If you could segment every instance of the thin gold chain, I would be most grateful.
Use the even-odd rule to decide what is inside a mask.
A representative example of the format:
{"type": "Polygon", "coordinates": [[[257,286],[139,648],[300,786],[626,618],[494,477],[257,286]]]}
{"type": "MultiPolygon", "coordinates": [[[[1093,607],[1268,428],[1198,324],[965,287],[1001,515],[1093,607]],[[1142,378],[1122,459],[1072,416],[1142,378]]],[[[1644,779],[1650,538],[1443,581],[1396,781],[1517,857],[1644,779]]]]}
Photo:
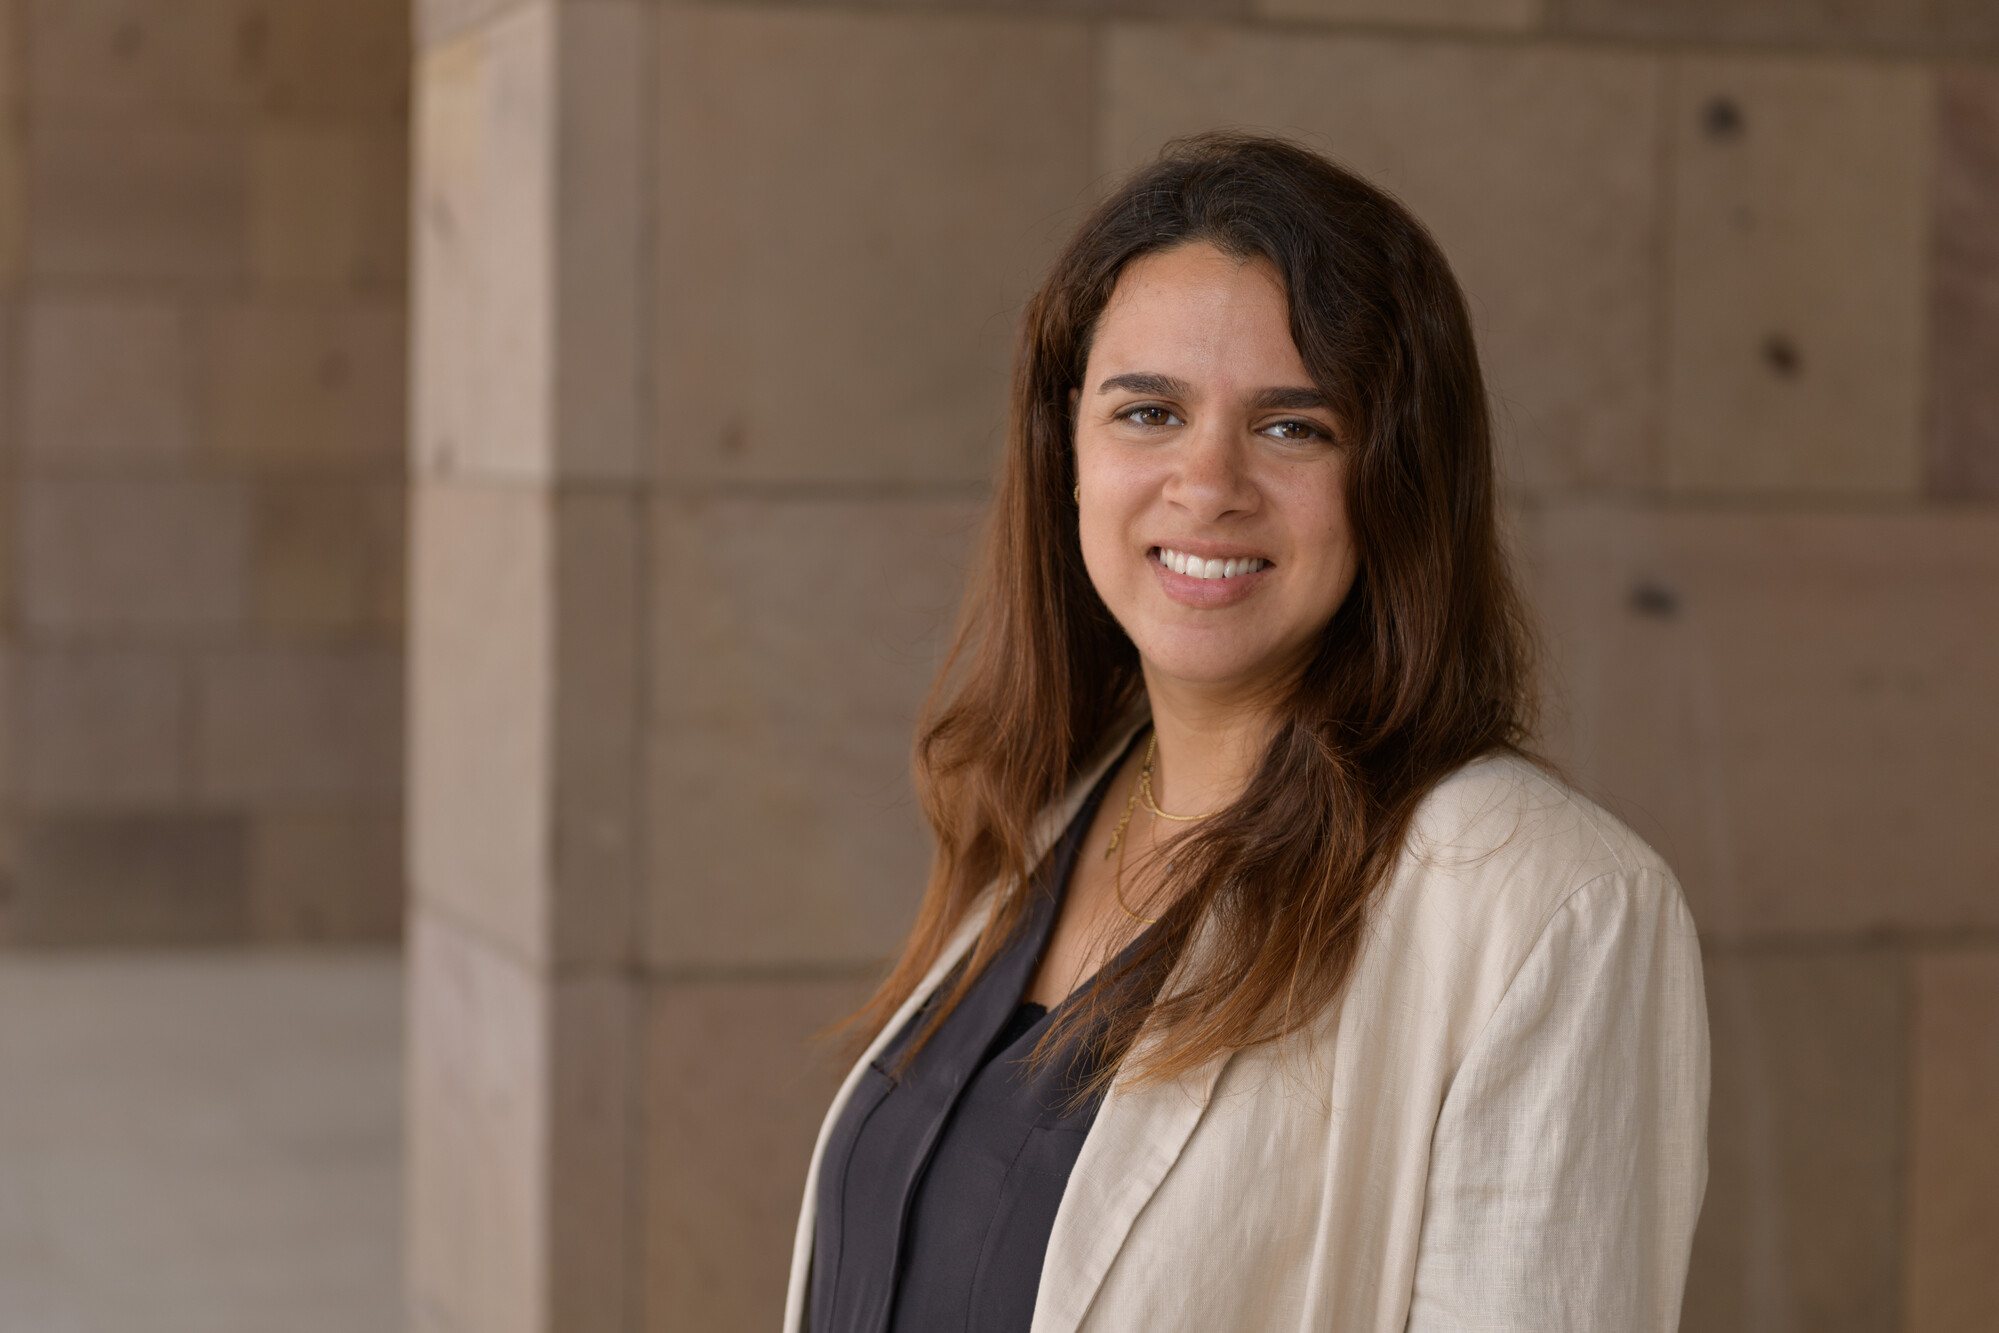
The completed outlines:
{"type": "Polygon", "coordinates": [[[1115,853],[1114,894],[1117,904],[1127,917],[1143,925],[1156,924],[1158,919],[1143,917],[1129,907],[1122,894],[1122,872],[1124,867],[1126,837],[1131,820],[1141,795],[1153,816],[1176,822],[1194,822],[1211,817],[1215,812],[1189,816],[1176,816],[1163,811],[1157,805],[1151,791],[1151,780],[1156,752],[1157,738],[1156,730],[1149,740],[1145,756],[1125,808],[1106,848],[1106,859],[1115,853]]]}
{"type": "Polygon", "coordinates": [[[1155,731],[1149,743],[1147,753],[1138,778],[1137,791],[1153,816],[1175,822],[1197,822],[1211,817],[1220,811],[1211,811],[1193,815],[1177,815],[1166,812],[1157,805],[1152,790],[1152,779],[1157,737],[1155,731]]]}
{"type": "Polygon", "coordinates": [[[1125,851],[1123,834],[1133,811],[1136,799],[1136,788],[1127,803],[1127,807],[1113,840],[1117,856],[1114,878],[1114,894],[1117,904],[1127,917],[1142,925],[1155,924],[1158,919],[1143,917],[1129,907],[1122,894],[1122,875],[1125,859],[1125,851]]]}

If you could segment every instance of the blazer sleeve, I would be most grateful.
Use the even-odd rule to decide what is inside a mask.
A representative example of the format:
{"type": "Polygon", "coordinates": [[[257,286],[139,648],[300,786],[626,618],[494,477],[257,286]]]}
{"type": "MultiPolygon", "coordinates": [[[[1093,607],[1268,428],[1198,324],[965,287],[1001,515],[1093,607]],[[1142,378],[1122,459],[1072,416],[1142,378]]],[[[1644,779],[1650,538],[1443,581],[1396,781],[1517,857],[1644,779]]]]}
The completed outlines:
{"type": "Polygon", "coordinates": [[[1577,889],[1553,915],[1465,1058],[1444,1100],[1434,1134],[1408,1333],[1672,1333],[1676,1330],[1693,1233],[1706,1183],[1708,1036],[1698,941],[1678,887],[1661,868],[1608,874],[1577,889]]]}

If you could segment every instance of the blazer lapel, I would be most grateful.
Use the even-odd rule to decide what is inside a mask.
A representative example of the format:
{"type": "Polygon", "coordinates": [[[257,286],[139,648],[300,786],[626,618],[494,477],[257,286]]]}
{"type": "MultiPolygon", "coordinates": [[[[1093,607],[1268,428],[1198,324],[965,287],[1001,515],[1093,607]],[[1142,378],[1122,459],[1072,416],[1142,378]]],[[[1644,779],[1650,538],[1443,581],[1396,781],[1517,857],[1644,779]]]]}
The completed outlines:
{"type": "MultiPolygon", "coordinates": [[[[1175,1164],[1206,1110],[1216,1083],[1231,1058],[1222,1056],[1198,1073],[1168,1084],[1137,1088],[1114,1082],[1101,1107],[1067,1183],[1046,1250],[1030,1333],[1076,1333],[1138,1216],[1175,1164]]],[[[1196,934],[1181,968],[1204,951],[1206,932],[1196,934]]]]}
{"type": "Polygon", "coordinates": [[[808,1168],[800,1219],[796,1228],[783,1326],[787,1333],[798,1333],[802,1329],[812,1253],[819,1174],[827,1140],[868,1067],[969,949],[984,924],[983,903],[975,904],[928,974],[853,1064],[822,1120],[808,1168]]]}
{"type": "MultiPolygon", "coordinates": [[[[971,906],[956,932],[926,976],[852,1066],[823,1118],[808,1168],[803,1205],[795,1234],[783,1327],[789,1333],[802,1329],[807,1284],[810,1272],[819,1171],[828,1137],[868,1066],[971,947],[986,924],[993,899],[990,890],[971,906]]],[[[1132,734],[1150,714],[1137,712],[1113,728],[1111,743],[1105,746],[1062,798],[1039,816],[1034,837],[1034,859],[1038,860],[1057,839],[1106,768],[1122,753],[1132,734]]]]}
{"type": "Polygon", "coordinates": [[[1070,1176],[1048,1243],[1030,1333],[1076,1333],[1136,1219],[1178,1159],[1204,1113],[1228,1057],[1213,1060],[1200,1074],[1169,1084],[1128,1091],[1112,1085],[1070,1176]]]}

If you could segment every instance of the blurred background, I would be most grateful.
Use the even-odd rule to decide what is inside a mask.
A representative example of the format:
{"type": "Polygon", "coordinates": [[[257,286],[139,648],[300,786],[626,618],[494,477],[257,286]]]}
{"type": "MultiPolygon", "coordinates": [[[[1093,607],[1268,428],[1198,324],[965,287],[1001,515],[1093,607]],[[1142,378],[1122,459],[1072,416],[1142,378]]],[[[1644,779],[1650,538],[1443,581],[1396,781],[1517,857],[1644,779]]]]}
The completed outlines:
{"type": "Polygon", "coordinates": [[[1179,134],[1229,124],[1297,135],[1399,193],[1435,230],[1470,292],[1504,438],[1509,517],[1547,642],[1548,752],[1677,866],[1704,933],[1714,1037],[1712,1168],[1683,1327],[1703,1333],[1990,1333],[1999,1316],[1999,14],[1996,0],[980,0],[779,5],[555,0],[0,0],[0,1266],[0,1333],[728,1333],[775,1328],[807,1149],[838,1070],[809,1038],[863,997],[914,908],[928,854],[905,776],[910,727],[958,597],[1000,438],[1008,351],[1025,293],[1104,182],[1179,134]]]}

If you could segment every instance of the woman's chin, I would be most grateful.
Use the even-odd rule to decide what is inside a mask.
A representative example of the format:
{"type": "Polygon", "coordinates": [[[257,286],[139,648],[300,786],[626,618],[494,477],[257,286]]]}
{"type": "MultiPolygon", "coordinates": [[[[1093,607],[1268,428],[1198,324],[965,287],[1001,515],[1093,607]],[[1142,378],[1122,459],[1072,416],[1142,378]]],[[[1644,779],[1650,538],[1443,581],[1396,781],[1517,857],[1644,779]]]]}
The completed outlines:
{"type": "Polygon", "coordinates": [[[1140,645],[1140,654],[1149,683],[1167,684],[1209,692],[1250,694],[1268,690],[1288,675],[1289,654],[1244,653],[1239,645],[1217,652],[1217,645],[1204,648],[1172,644],[1140,645]]]}

